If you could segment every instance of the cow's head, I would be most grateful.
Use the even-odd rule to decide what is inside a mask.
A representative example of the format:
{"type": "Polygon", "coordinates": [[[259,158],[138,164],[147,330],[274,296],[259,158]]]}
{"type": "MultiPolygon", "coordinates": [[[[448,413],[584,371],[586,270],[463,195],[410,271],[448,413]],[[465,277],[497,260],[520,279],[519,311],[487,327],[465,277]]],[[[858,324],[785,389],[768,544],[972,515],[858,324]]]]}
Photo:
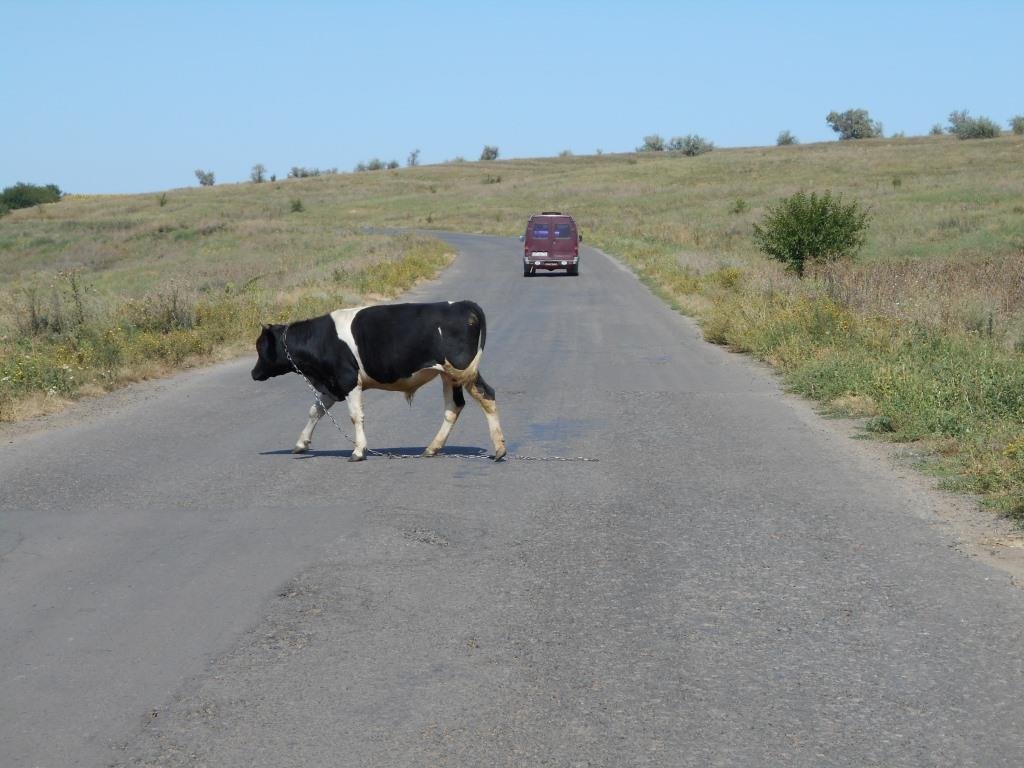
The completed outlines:
{"type": "Polygon", "coordinates": [[[291,372],[293,368],[289,362],[284,350],[282,339],[285,326],[281,325],[264,325],[256,344],[258,360],[251,373],[253,379],[257,381],[264,381],[269,378],[291,372]]]}

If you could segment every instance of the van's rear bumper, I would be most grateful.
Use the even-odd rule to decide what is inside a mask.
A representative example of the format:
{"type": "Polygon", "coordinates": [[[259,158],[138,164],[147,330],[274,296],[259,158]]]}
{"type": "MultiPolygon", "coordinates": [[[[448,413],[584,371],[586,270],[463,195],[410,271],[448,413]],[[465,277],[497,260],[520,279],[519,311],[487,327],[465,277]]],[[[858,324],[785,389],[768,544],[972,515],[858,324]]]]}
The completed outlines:
{"type": "Polygon", "coordinates": [[[541,258],[524,257],[524,266],[536,269],[543,269],[547,270],[564,269],[577,265],[579,262],[579,256],[567,256],[564,258],[557,258],[553,257],[541,258]]]}

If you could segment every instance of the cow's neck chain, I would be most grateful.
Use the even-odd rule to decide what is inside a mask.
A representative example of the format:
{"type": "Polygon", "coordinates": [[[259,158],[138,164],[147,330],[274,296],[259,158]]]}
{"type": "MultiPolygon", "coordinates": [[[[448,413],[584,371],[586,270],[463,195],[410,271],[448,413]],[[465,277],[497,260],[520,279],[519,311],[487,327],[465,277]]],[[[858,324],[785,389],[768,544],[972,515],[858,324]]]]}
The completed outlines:
{"type": "MultiPolygon", "coordinates": [[[[340,433],[355,446],[355,440],[347,434],[324,403],[318,390],[299,367],[291,355],[287,345],[287,335],[290,325],[285,325],[282,335],[282,344],[287,358],[294,370],[304,381],[313,394],[317,404],[322,412],[326,414],[340,433]]],[[[503,458],[523,461],[564,462],[599,462],[598,458],[589,457],[533,456],[508,454],[503,458]]],[[[366,446],[365,450],[372,455],[394,459],[402,459],[421,458],[416,454],[398,454],[391,452],[381,452],[366,446]]],[[[491,460],[484,450],[477,454],[449,454],[441,453],[434,456],[445,458],[481,459],[491,460]]]]}

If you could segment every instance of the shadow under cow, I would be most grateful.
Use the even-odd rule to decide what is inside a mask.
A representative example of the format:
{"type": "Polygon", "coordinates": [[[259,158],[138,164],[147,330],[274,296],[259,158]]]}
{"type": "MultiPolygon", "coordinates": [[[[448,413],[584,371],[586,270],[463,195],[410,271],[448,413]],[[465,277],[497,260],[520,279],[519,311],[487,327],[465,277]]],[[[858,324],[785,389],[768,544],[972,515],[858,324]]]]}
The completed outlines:
{"type": "MultiPolygon", "coordinates": [[[[285,456],[297,459],[326,458],[341,458],[348,459],[352,454],[352,449],[321,450],[311,449],[304,453],[296,454],[290,449],[262,451],[258,455],[265,456],[285,456]]],[[[426,446],[405,446],[401,447],[389,447],[373,448],[367,451],[367,459],[397,457],[420,458],[426,446]],[[376,453],[387,454],[381,457],[376,453]]],[[[489,456],[485,448],[478,446],[459,446],[447,445],[437,456],[489,456]]],[[[435,457],[422,457],[426,459],[435,457]]]]}

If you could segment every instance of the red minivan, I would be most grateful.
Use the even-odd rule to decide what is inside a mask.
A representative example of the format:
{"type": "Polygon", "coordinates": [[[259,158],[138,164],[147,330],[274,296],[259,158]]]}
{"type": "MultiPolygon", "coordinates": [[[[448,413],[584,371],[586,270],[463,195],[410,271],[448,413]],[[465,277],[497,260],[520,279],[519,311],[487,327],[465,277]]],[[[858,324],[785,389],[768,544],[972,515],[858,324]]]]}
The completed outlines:
{"type": "Polygon", "coordinates": [[[526,233],[519,240],[524,243],[523,260],[524,276],[528,277],[543,269],[548,271],[562,269],[569,275],[579,275],[579,244],[583,239],[572,216],[560,212],[546,211],[531,216],[527,224],[526,233]]]}

